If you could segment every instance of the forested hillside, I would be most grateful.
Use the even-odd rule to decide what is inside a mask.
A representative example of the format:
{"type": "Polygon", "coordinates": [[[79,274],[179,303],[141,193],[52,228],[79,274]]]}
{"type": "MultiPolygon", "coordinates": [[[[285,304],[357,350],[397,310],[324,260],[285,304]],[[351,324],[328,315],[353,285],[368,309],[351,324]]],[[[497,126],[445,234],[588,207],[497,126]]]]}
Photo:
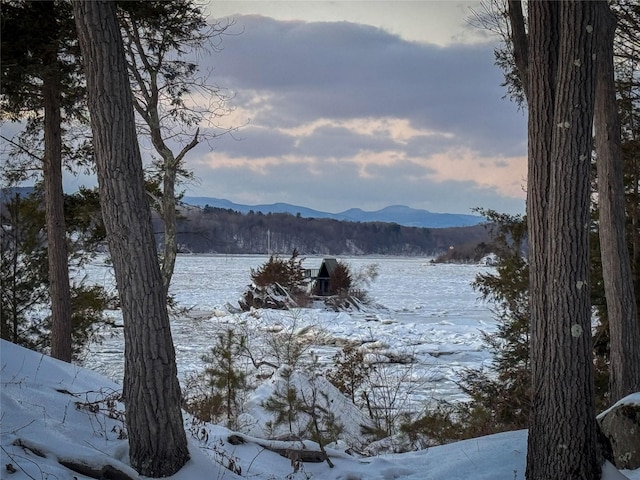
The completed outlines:
{"type": "MultiPolygon", "coordinates": [[[[181,212],[178,229],[178,244],[182,252],[242,254],[251,253],[275,253],[290,254],[295,248],[303,255],[352,255],[369,254],[392,255],[436,255],[452,247],[474,246],[488,240],[486,228],[482,226],[436,229],[406,227],[391,223],[374,222],[360,223],[327,219],[304,218],[285,213],[254,213],[242,214],[234,210],[209,207],[202,208],[184,207],[181,212]]],[[[156,233],[158,241],[162,241],[162,223],[156,219],[156,233]]]]}
{"type": "MultiPolygon", "coordinates": [[[[179,208],[178,233],[178,244],[180,252],[199,253],[245,254],[278,253],[288,255],[296,248],[301,255],[412,255],[435,256],[447,252],[446,261],[464,262],[476,261],[485,254],[490,243],[487,228],[482,225],[466,227],[434,228],[408,227],[386,222],[355,222],[325,218],[308,218],[288,213],[266,213],[256,212],[242,213],[235,210],[207,206],[202,208],[182,204],[179,208]]],[[[2,189],[0,201],[0,215],[3,225],[12,224],[6,206],[14,194],[24,198],[33,192],[32,188],[22,189],[2,189]]],[[[154,213],[154,229],[158,245],[163,246],[163,224],[158,215],[154,213]]],[[[90,214],[100,216],[97,200],[90,214]]],[[[75,220],[71,214],[67,220],[72,225],[75,220]]],[[[87,201],[87,197],[80,197],[80,205],[87,201]]]]}

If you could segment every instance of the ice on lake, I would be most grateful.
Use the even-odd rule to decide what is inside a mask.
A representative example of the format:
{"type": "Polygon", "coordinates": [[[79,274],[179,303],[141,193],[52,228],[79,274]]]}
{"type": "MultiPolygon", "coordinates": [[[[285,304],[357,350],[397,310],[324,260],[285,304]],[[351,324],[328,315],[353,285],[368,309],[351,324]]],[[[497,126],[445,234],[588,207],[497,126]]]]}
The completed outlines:
{"type": "MultiPolygon", "coordinates": [[[[482,332],[494,332],[496,326],[490,304],[484,303],[470,285],[478,273],[492,272],[493,268],[479,265],[433,264],[429,258],[405,257],[364,257],[342,258],[355,272],[373,263],[378,265],[379,276],[366,288],[373,304],[364,311],[335,312],[317,308],[308,308],[291,311],[260,310],[238,313],[233,308],[250,283],[250,271],[262,265],[269,257],[258,255],[179,255],[170,292],[180,306],[191,309],[189,315],[175,315],[171,321],[180,379],[184,380],[204,369],[203,355],[209,353],[221,329],[232,327],[257,334],[277,330],[311,329],[322,333],[311,350],[322,363],[329,365],[333,356],[345,341],[361,342],[370,359],[387,362],[389,358],[412,358],[412,363],[401,365],[408,377],[415,379],[415,386],[410,393],[414,401],[457,400],[466,398],[456,384],[461,369],[478,367],[489,362],[491,357],[482,340],[482,332]]],[[[123,341],[121,328],[109,333],[102,343],[89,345],[84,365],[121,383],[123,368],[123,341]]],[[[112,269],[101,258],[86,267],[87,280],[115,290],[112,269]]],[[[319,268],[322,257],[306,257],[304,263],[305,268],[319,268]]],[[[110,312],[120,324],[119,312],[110,312]]]]}

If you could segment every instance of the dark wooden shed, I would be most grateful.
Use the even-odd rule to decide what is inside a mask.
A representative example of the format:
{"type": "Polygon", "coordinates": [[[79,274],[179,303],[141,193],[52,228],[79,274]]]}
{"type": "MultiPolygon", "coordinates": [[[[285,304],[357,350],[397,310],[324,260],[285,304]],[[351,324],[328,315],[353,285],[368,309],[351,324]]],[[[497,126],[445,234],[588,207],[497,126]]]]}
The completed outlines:
{"type": "Polygon", "coordinates": [[[338,264],[337,260],[334,258],[324,258],[321,265],[316,278],[315,279],[315,283],[314,294],[322,296],[326,296],[330,295],[331,290],[330,286],[330,282],[331,276],[335,269],[338,264]]]}

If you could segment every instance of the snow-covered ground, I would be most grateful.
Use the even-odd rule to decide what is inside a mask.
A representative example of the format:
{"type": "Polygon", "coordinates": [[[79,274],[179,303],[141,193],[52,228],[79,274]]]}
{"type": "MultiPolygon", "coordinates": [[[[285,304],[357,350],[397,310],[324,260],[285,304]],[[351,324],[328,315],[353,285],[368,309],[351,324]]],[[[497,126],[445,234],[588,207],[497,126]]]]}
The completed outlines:
{"type": "MultiPolygon", "coordinates": [[[[0,420],[0,477],[14,480],[67,479],[90,480],[87,476],[62,465],[79,464],[98,471],[108,465],[134,478],[139,478],[128,464],[128,440],[118,439],[123,424],[95,406],[106,406],[101,401],[119,389],[119,385],[96,373],[46,357],[2,340],[0,346],[1,415],[0,420]]],[[[264,448],[264,441],[244,436],[244,443],[234,445],[228,441],[230,432],[216,425],[199,425],[194,429],[187,418],[185,422],[190,444],[191,459],[171,480],[233,479],[248,478],[259,480],[473,480],[524,479],[526,456],[526,431],[509,432],[431,448],[416,452],[359,458],[348,455],[340,449],[327,449],[334,468],[325,463],[303,463],[295,474],[290,460],[264,448]],[[232,466],[240,476],[221,465],[232,466]]],[[[607,463],[602,480],[640,479],[640,470],[618,472],[607,463]]],[[[313,444],[306,441],[307,448],[313,448],[313,444]]],[[[640,401],[637,395],[631,401],[640,401]]],[[[102,478],[125,478],[112,476],[102,478]]]]}
{"type": "MultiPolygon", "coordinates": [[[[433,399],[460,400],[464,398],[455,383],[461,369],[491,361],[482,342],[482,333],[496,330],[490,306],[479,301],[470,284],[478,273],[492,271],[491,267],[468,265],[432,265],[427,258],[344,258],[354,271],[376,262],[380,275],[368,289],[373,304],[364,311],[334,312],[315,307],[286,312],[267,310],[238,313],[234,306],[250,282],[249,271],[265,263],[265,256],[179,256],[171,292],[181,306],[191,308],[191,315],[178,315],[171,321],[181,381],[203,370],[202,355],[208,353],[221,329],[232,328],[248,335],[254,354],[273,361],[263,338],[278,331],[307,336],[311,342],[307,354],[313,352],[326,367],[345,340],[356,341],[370,358],[405,375],[406,402],[398,407],[416,410],[433,399]],[[392,361],[402,356],[413,358],[408,365],[392,361]]],[[[246,478],[261,480],[392,480],[524,479],[526,452],[526,431],[509,432],[409,453],[348,456],[346,446],[353,446],[361,435],[359,428],[369,418],[320,376],[313,380],[297,372],[291,378],[303,395],[315,380],[344,428],[341,441],[326,449],[334,468],[326,462],[297,464],[271,450],[278,448],[318,450],[314,442],[288,442],[267,440],[262,428],[268,417],[262,405],[284,379],[286,368],[282,367],[247,396],[239,432],[185,418],[185,427],[190,443],[191,460],[181,471],[169,478],[176,480],[225,479],[246,478]],[[229,442],[231,433],[244,442],[229,442]]],[[[123,405],[106,401],[119,393],[123,367],[123,346],[120,328],[99,343],[90,346],[82,367],[65,364],[6,342],[0,342],[1,356],[0,477],[15,479],[88,479],[87,475],[73,471],[62,464],[79,463],[99,469],[108,464],[136,479],[137,475],[128,465],[128,441],[118,438],[124,427],[116,412],[123,405]]],[[[114,288],[111,268],[99,259],[77,275],[87,275],[90,281],[114,288]]],[[[608,465],[603,480],[626,478],[608,465]]],[[[306,268],[319,268],[321,258],[306,259],[306,268]]],[[[632,480],[640,480],[640,470],[623,472],[632,480]]],[[[109,313],[121,324],[118,311],[109,313]]]]}
{"type": "MultiPolygon", "coordinates": [[[[489,305],[482,302],[470,285],[478,273],[493,272],[491,266],[434,264],[428,258],[368,257],[342,258],[356,272],[371,264],[378,264],[379,275],[367,289],[373,302],[367,310],[356,312],[333,312],[318,308],[307,308],[289,312],[262,310],[246,313],[234,313],[233,308],[250,283],[250,272],[268,260],[266,256],[180,255],[177,261],[171,292],[180,306],[191,308],[191,315],[179,315],[172,319],[172,329],[181,381],[205,368],[201,356],[209,352],[221,328],[232,327],[242,329],[258,337],[263,333],[279,329],[298,331],[311,327],[318,339],[312,350],[322,364],[328,364],[345,339],[364,343],[364,349],[381,362],[398,355],[410,356],[416,360],[408,367],[414,381],[410,391],[411,401],[418,407],[426,402],[443,399],[453,401],[465,398],[456,385],[461,369],[477,367],[491,360],[482,341],[482,333],[495,331],[495,323],[489,305]]],[[[123,343],[121,331],[106,336],[104,343],[91,345],[83,365],[121,382],[123,367],[123,343]]],[[[114,289],[112,269],[99,259],[86,268],[89,281],[114,289]]],[[[308,268],[319,268],[322,258],[306,258],[303,265],[308,268]]],[[[119,323],[118,312],[112,312],[119,323]]]]}

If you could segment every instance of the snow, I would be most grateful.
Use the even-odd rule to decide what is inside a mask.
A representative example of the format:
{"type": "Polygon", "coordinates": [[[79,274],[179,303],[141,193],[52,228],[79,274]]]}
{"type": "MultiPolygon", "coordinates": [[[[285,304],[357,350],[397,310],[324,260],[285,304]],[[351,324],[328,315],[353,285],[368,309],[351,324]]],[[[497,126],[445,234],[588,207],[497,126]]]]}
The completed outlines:
{"type": "Polygon", "coordinates": [[[614,404],[609,408],[598,415],[598,417],[603,417],[610,411],[619,406],[623,404],[632,405],[640,405],[640,391],[629,395],[614,404]]]}
{"type": "MultiPolygon", "coordinates": [[[[128,463],[127,441],[118,438],[122,423],[110,408],[92,409],[87,407],[120,389],[119,385],[92,371],[58,361],[2,340],[0,346],[2,416],[0,433],[2,477],[15,480],[38,479],[72,479],[85,480],[89,477],[70,470],[59,463],[71,460],[99,468],[108,464],[138,479],[128,463]]],[[[338,449],[326,449],[335,467],[330,468],[327,463],[305,463],[295,474],[290,460],[264,448],[265,441],[242,434],[245,443],[233,445],[227,441],[231,432],[223,427],[206,424],[194,426],[185,418],[191,459],[181,470],[169,478],[173,480],[226,479],[249,478],[261,480],[285,479],[340,480],[442,480],[523,479],[526,459],[526,431],[522,430],[473,439],[410,453],[380,455],[375,457],[353,457],[338,449]],[[241,469],[241,476],[220,465],[222,464],[241,469]]],[[[629,479],[640,480],[640,470],[619,472],[609,464],[603,471],[603,480],[629,479]]],[[[285,445],[285,442],[271,442],[270,446],[285,445]]],[[[309,449],[315,445],[311,442],[304,442],[309,449]]]]}
{"type": "MultiPolygon", "coordinates": [[[[460,372],[467,368],[476,368],[490,361],[491,356],[484,346],[482,332],[494,332],[496,326],[490,305],[481,302],[470,284],[478,273],[487,273],[495,270],[484,265],[436,265],[424,258],[388,257],[364,257],[342,258],[355,271],[375,263],[379,266],[379,277],[366,289],[374,303],[369,310],[358,312],[335,312],[314,308],[286,312],[270,310],[236,313],[229,306],[235,306],[250,282],[250,270],[261,266],[269,257],[257,255],[179,255],[170,292],[181,307],[193,308],[190,316],[178,316],[171,321],[180,381],[204,369],[201,356],[208,353],[219,331],[228,327],[243,328],[250,335],[282,329],[301,329],[310,327],[322,339],[313,349],[321,364],[327,365],[344,341],[361,342],[368,353],[384,362],[386,354],[401,354],[415,357],[414,371],[426,381],[411,392],[411,400],[417,403],[428,401],[466,399],[456,384],[460,372]]],[[[115,381],[121,382],[123,373],[123,337],[121,331],[110,332],[102,343],[91,345],[83,365],[104,374],[115,381]]],[[[115,289],[111,267],[98,260],[78,275],[86,275],[90,281],[115,289]]],[[[305,258],[304,268],[319,268],[322,258],[305,258]]],[[[118,312],[113,312],[117,324],[121,322],[118,312]]]]}
{"type": "MultiPolygon", "coordinates": [[[[496,331],[491,306],[481,302],[470,286],[476,275],[493,271],[488,265],[435,265],[425,258],[343,258],[355,270],[374,263],[379,264],[379,276],[367,289],[374,303],[365,311],[334,312],[315,307],[290,311],[258,310],[241,313],[233,308],[248,285],[250,270],[266,262],[266,256],[182,255],[178,259],[171,291],[179,305],[192,308],[190,314],[172,317],[172,330],[181,382],[204,369],[203,354],[209,353],[219,331],[230,327],[246,333],[253,352],[264,360],[275,360],[261,338],[273,331],[290,332],[309,338],[309,353],[325,368],[346,341],[358,343],[368,359],[413,381],[404,387],[402,408],[417,410],[434,400],[462,401],[465,397],[456,385],[461,369],[480,367],[492,358],[482,342],[482,333],[496,331]],[[415,360],[408,364],[393,363],[393,359],[403,355],[415,360]]],[[[265,423],[271,418],[261,405],[282,384],[285,365],[281,361],[279,371],[249,394],[235,433],[219,425],[205,424],[185,415],[185,427],[190,443],[191,461],[171,478],[176,480],[241,478],[228,468],[241,472],[242,477],[268,480],[289,479],[383,480],[392,479],[523,479],[526,459],[526,431],[509,432],[409,453],[352,456],[346,453],[348,447],[359,447],[359,427],[367,418],[322,377],[305,377],[297,369],[291,380],[304,395],[310,393],[314,383],[327,395],[326,402],[344,428],[343,440],[326,447],[334,468],[325,463],[304,463],[295,474],[291,461],[266,448],[301,448],[301,442],[266,440],[265,423]],[[230,434],[242,439],[244,443],[228,442],[230,434]]],[[[20,480],[30,478],[87,479],[60,464],[70,459],[90,465],[111,465],[136,477],[128,464],[128,442],[122,438],[122,406],[117,399],[123,372],[123,342],[121,328],[107,334],[103,342],[90,345],[81,366],[66,364],[3,341],[0,345],[1,362],[0,477],[20,480]],[[9,464],[18,471],[10,474],[9,464]]],[[[78,274],[109,289],[115,289],[112,268],[100,258],[78,274]]],[[[626,478],[609,466],[603,479],[626,478]]],[[[318,268],[322,258],[305,259],[306,268],[318,268]]],[[[640,480],[640,470],[623,472],[632,480],[640,480]]],[[[108,312],[121,325],[119,311],[108,312]]],[[[314,442],[304,441],[306,448],[318,450],[314,442]]],[[[289,429],[271,431],[272,439],[289,429]]],[[[637,395],[624,401],[639,402],[637,395]]]]}

